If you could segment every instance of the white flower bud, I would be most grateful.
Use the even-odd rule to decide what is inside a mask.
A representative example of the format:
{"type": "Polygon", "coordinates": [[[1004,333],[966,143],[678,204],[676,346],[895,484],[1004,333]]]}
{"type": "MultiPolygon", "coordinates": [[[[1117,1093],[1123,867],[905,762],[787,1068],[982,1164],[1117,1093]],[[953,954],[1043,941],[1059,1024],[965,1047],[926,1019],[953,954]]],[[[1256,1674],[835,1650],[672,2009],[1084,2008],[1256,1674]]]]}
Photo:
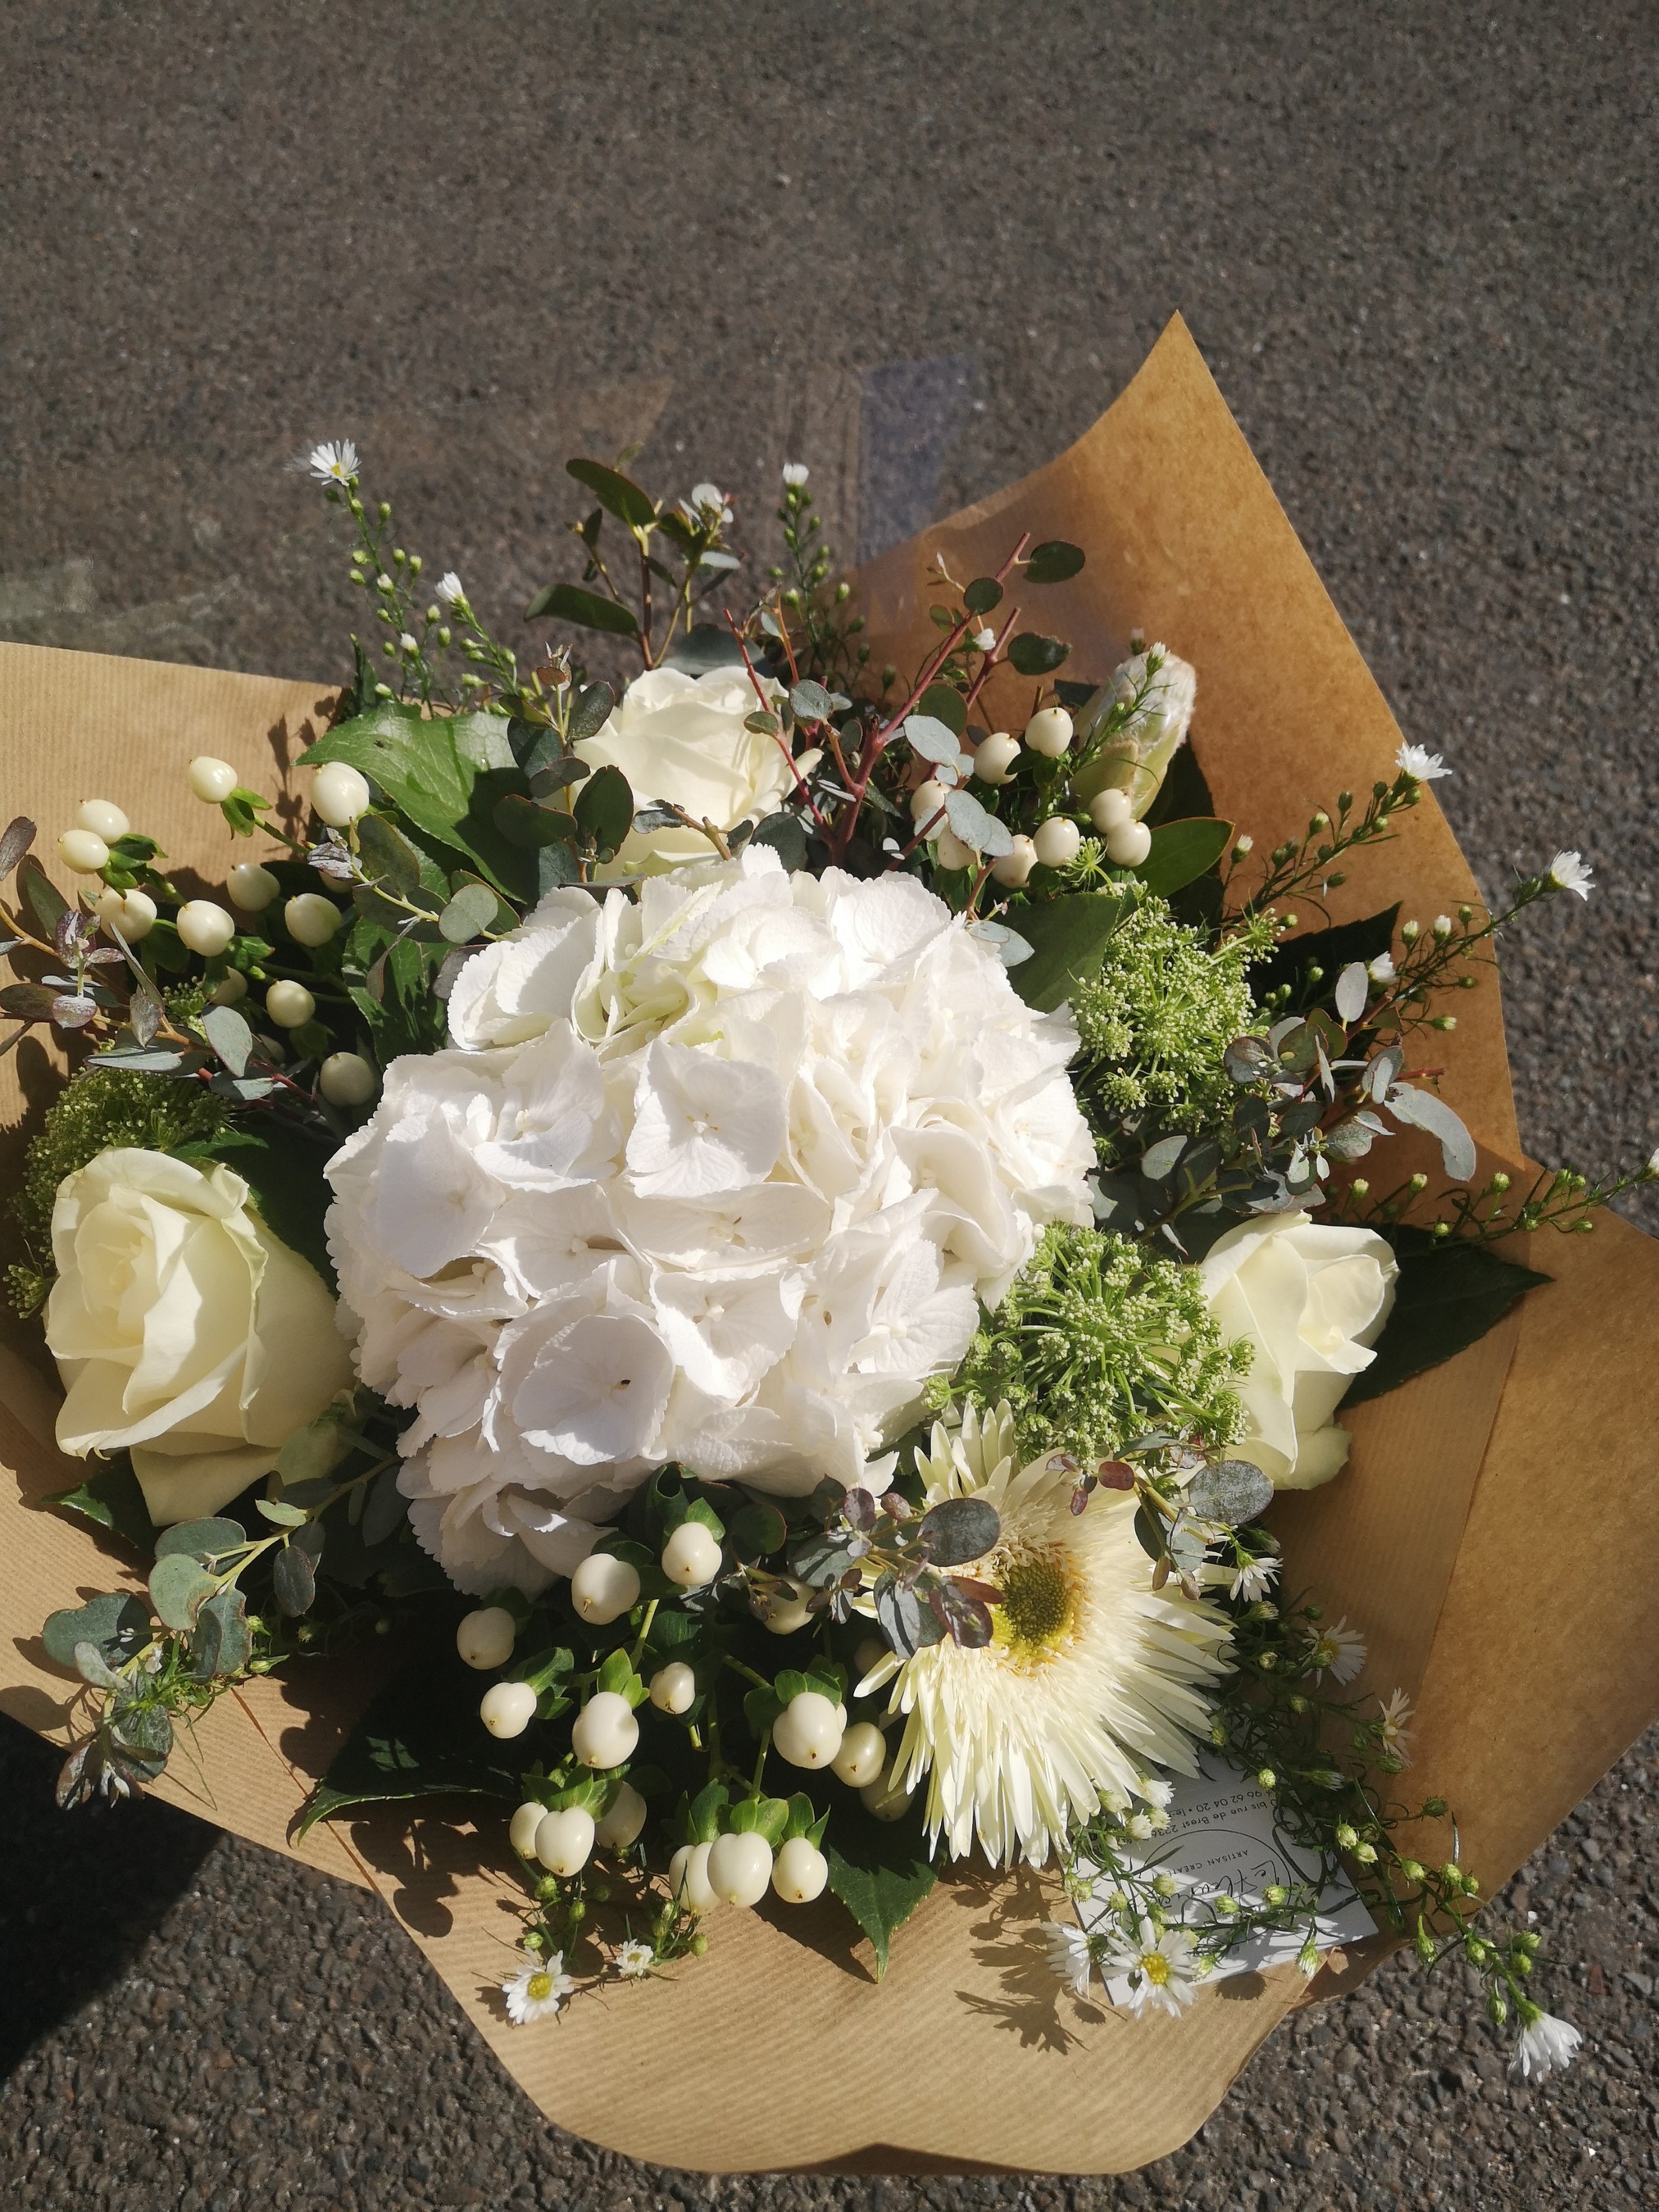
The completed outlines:
{"type": "Polygon", "coordinates": [[[368,808],[371,798],[370,786],[361,772],[345,762],[327,762],[316,771],[312,787],[312,804],[319,818],[330,827],[343,829],[354,822],[368,808]]]}
{"type": "Polygon", "coordinates": [[[629,1612],[638,1600],[641,1590],[640,1575],[632,1565],[609,1553],[595,1552],[580,1564],[570,1579],[572,1604],[585,1620],[594,1626],[605,1626],[629,1612]]]}
{"type": "Polygon", "coordinates": [[[570,1806],[546,1811],[537,1826],[534,1842],[535,1856],[550,1873],[566,1877],[575,1875],[586,1863],[595,1844],[596,1827],[592,1814],[583,1806],[570,1806]]]}
{"type": "Polygon", "coordinates": [[[608,1769],[622,1765],[632,1755],[638,1741],[639,1725],[628,1699],[618,1692],[596,1692],[579,1714],[572,1728],[572,1747],[581,1763],[594,1769],[608,1769]]]}
{"type": "Polygon", "coordinates": [[[801,463],[784,464],[782,470],[782,480],[787,487],[797,488],[805,485],[808,480],[810,472],[808,465],[801,463]]]}
{"type": "Polygon", "coordinates": [[[1073,738],[1073,720],[1066,710],[1059,707],[1049,707],[1038,711],[1027,724],[1024,734],[1024,742],[1029,749],[1047,757],[1059,758],[1069,750],[1073,738]]]}
{"type": "Polygon", "coordinates": [[[794,1633],[813,1617],[808,1607],[811,1593],[810,1586],[790,1579],[786,1589],[754,1596],[750,1607],[770,1632],[781,1637],[794,1633]]]}
{"type": "Polygon", "coordinates": [[[89,829],[74,828],[62,833],[57,842],[58,855],[66,867],[77,873],[95,874],[108,863],[110,849],[102,836],[89,829]]]}
{"type": "Polygon", "coordinates": [[[509,1825],[509,1841],[513,1849],[524,1858],[534,1856],[536,1833],[546,1809],[538,1801],[527,1801],[516,1810],[509,1825]]]}
{"type": "Polygon", "coordinates": [[[272,984],[266,992],[265,1006],[270,1019],[280,1028],[295,1029],[308,1022],[315,1012],[316,1004],[313,995],[307,988],[295,981],[281,980],[272,984]]]}
{"type": "Polygon", "coordinates": [[[356,1052],[339,1052],[327,1056],[321,1064],[318,1081],[322,1096],[331,1105],[351,1107],[366,1103],[375,1096],[379,1079],[372,1062],[356,1052]]]}
{"type": "Polygon", "coordinates": [[[969,641],[974,647],[982,653],[988,653],[994,649],[997,641],[995,629],[988,625],[971,634],[969,641]]]}
{"type": "Polygon", "coordinates": [[[470,1611],[460,1621],[456,1631],[456,1646],[459,1657],[469,1667],[486,1672],[504,1665],[511,1656],[516,1640],[517,1628],[513,1614],[503,1607],[494,1606],[470,1611]]]}
{"type": "Polygon", "coordinates": [[[671,1894],[680,1908],[700,1917],[715,1909],[722,1900],[709,1884],[707,1867],[712,1847],[708,1842],[680,1846],[671,1857],[667,1877],[671,1894]]]}
{"type": "Polygon", "coordinates": [[[652,1675],[649,1686],[650,1702],[659,1710],[671,1715],[683,1714],[690,1709],[696,1695],[696,1676],[691,1666],[681,1662],[671,1662],[652,1675]]]}
{"type": "Polygon", "coordinates": [[[155,901],[137,888],[123,892],[106,887],[99,896],[96,910],[100,920],[106,927],[118,932],[129,945],[137,944],[149,933],[158,916],[155,901]]]}
{"type": "Polygon", "coordinates": [[[774,1891],[785,1903],[801,1904],[813,1901],[823,1893],[828,1881],[829,1869],[826,1856],[804,1835],[787,1838],[779,1850],[772,1870],[771,1881],[774,1891]]]}
{"type": "Polygon", "coordinates": [[[841,1748],[845,1719],[836,1705],[820,1692],[807,1690],[792,1698],[773,1727],[772,1743],[781,1757],[795,1766],[810,1769],[830,1765],[841,1748]]]}
{"type": "Polygon", "coordinates": [[[752,1907],[764,1896],[773,1873],[773,1852],[763,1837],[753,1831],[738,1834],[724,1834],[716,1838],[709,1847],[707,1870],[708,1885],[724,1903],[738,1907],[752,1907]]]}
{"type": "Polygon", "coordinates": [[[289,933],[297,942],[308,947],[317,947],[330,942],[341,927],[342,913],[331,899],[319,893],[306,892],[288,899],[283,910],[283,920],[289,933]]]}
{"type": "Polygon", "coordinates": [[[1007,732],[999,732],[989,734],[981,740],[973,757],[973,774],[981,781],[995,787],[1006,783],[1013,772],[1021,749],[1018,742],[1007,732]]]}
{"type": "Polygon", "coordinates": [[[219,804],[229,797],[240,783],[239,774],[231,763],[216,757],[200,755],[191,761],[187,772],[189,788],[197,799],[207,804],[219,804]]]}
{"type": "Polygon", "coordinates": [[[939,866],[948,870],[964,870],[975,865],[977,857],[972,848],[957,837],[949,828],[942,830],[933,847],[939,866]]]}
{"type": "Polygon", "coordinates": [[[1105,844],[1108,858],[1117,866],[1135,867],[1143,863],[1151,851],[1152,834],[1144,823],[1133,819],[1107,832],[1105,844]]]}
{"type": "Polygon", "coordinates": [[[227,879],[228,893],[234,905],[249,913],[263,912],[270,906],[280,894],[278,879],[264,866],[254,862],[241,862],[232,867],[227,879]]]}
{"type": "Polygon", "coordinates": [[[249,988],[246,976],[238,969],[227,970],[209,996],[207,1004],[216,1006],[237,1006],[247,997],[249,988]]]}
{"type": "Polygon", "coordinates": [[[486,1691],[480,1703],[480,1717],[489,1733],[501,1739],[513,1739],[523,1734],[534,1717],[538,1701],[537,1692],[525,1682],[498,1682],[486,1691]]]}
{"type": "Polygon", "coordinates": [[[1012,850],[993,862],[991,872],[994,880],[1006,887],[1016,889],[1023,887],[1037,863],[1038,856],[1037,849],[1032,840],[1024,835],[1016,834],[1012,839],[1012,850]]]}
{"type": "Polygon", "coordinates": [[[1033,839],[1037,860],[1044,866],[1056,868],[1066,866],[1077,858],[1082,839],[1076,824],[1064,817],[1054,816],[1043,822],[1036,831],[1033,839]]]}
{"type": "Polygon", "coordinates": [[[874,1818],[885,1821],[896,1821],[902,1817],[911,1804],[914,1793],[897,1785],[894,1771],[890,1771],[860,1790],[860,1802],[874,1818]]]}
{"type": "Polygon", "coordinates": [[[693,1519],[682,1522],[671,1534],[661,1553],[662,1570],[670,1580],[687,1590],[702,1588],[713,1582],[721,1571],[722,1557],[720,1541],[705,1524],[693,1519]]]}
{"type": "Polygon", "coordinates": [[[130,832],[130,819],[123,810],[107,799],[94,799],[83,801],[77,811],[76,826],[93,833],[110,845],[130,832]]]}
{"type": "Polygon", "coordinates": [[[597,1844],[608,1850],[625,1850],[638,1838],[647,1816],[647,1802],[638,1790],[624,1780],[618,1784],[616,1796],[599,1823],[596,1832],[597,1844]]]}
{"type": "Polygon", "coordinates": [[[831,1765],[836,1777],[850,1786],[861,1789],[879,1778],[885,1763],[886,1746],[881,1729],[872,1723],[860,1722],[847,1729],[831,1765]]]}
{"type": "Polygon", "coordinates": [[[175,923],[179,939],[188,950],[209,958],[224,951],[236,933],[236,924],[230,912],[215,902],[199,899],[188,902],[179,908],[175,923]]]}
{"type": "Polygon", "coordinates": [[[911,796],[910,811],[913,823],[920,830],[926,824],[933,824],[927,833],[930,839],[939,835],[945,824],[942,811],[946,796],[945,787],[937,780],[930,778],[920,786],[911,796]]]}
{"type": "Polygon", "coordinates": [[[1131,823],[1134,818],[1133,804],[1127,793],[1116,787],[1108,787],[1097,793],[1089,802],[1088,811],[1092,828],[1103,836],[1131,823]]]}

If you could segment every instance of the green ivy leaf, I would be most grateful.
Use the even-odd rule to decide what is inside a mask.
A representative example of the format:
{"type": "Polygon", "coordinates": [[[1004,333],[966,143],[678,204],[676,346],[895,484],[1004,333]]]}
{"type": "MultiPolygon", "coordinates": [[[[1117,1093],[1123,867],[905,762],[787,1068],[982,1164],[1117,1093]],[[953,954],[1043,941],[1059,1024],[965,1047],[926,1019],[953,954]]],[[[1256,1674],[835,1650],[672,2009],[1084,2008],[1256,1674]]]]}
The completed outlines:
{"type": "Polygon", "coordinates": [[[1380,1396],[1416,1375],[1445,1362],[1483,1337],[1528,1291],[1551,1282],[1551,1277],[1499,1256],[1490,1246],[1454,1238],[1436,1241],[1425,1231],[1403,1226],[1387,1231],[1400,1263],[1395,1304],[1370,1367],[1354,1379],[1342,1403],[1352,1405],[1380,1396]]]}
{"type": "Polygon", "coordinates": [[[850,1805],[837,1804],[824,1848],[830,1868],[829,1886],[873,1945],[877,1980],[885,1977],[893,1934],[909,1918],[935,1885],[936,1875],[927,1858],[921,1813],[914,1808],[897,1822],[878,1822],[855,1802],[850,1805]]]}

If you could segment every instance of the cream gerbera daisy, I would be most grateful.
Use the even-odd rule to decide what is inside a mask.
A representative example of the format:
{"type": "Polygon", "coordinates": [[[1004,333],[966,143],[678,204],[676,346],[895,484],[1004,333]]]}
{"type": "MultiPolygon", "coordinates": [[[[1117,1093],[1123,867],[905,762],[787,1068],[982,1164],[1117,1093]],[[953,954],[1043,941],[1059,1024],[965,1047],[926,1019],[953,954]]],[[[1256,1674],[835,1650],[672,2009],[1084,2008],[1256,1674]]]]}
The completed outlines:
{"type": "Polygon", "coordinates": [[[1208,1740],[1211,1716],[1204,1692],[1226,1669],[1227,1620],[1172,1588],[1152,1591],[1147,1558],[1133,1534],[1134,1498],[1097,1492],[1080,1516],[1072,1510],[1075,1467],[1054,1455],[1018,1469],[1013,1420],[1006,1403],[980,1420],[969,1406],[957,1431],[936,1424],[928,1455],[917,1455],[931,1503],[973,1493],[995,1507],[1002,1525],[996,1547],[960,1571],[999,1590],[991,1644],[974,1650],[945,1639],[902,1662],[890,1653],[864,1680],[866,1691],[891,1682],[890,1713],[907,1719],[892,1769],[896,1783],[914,1792],[926,1778],[929,1831],[960,1858],[977,1842],[992,1863],[1043,1863],[1075,1826],[1097,1811],[1109,1795],[1146,1797],[1148,1765],[1194,1772],[1194,1739],[1208,1740]]]}

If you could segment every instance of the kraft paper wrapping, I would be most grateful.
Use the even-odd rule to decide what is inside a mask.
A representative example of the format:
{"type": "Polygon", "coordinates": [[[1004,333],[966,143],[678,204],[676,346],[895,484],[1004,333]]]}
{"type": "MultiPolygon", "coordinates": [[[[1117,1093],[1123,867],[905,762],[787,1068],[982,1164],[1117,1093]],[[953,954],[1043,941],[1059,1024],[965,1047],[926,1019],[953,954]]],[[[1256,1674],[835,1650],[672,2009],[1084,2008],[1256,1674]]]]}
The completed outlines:
{"type": "MultiPolygon", "coordinates": [[[[1218,1984],[1181,2020],[1130,2021],[1060,1991],[1032,1924],[1049,1908],[1034,1879],[951,1878],[902,1933],[881,1987],[839,1906],[720,1913],[708,1955],[642,1987],[580,2000],[556,2025],[512,2029],[495,1994],[516,1931],[503,1820],[459,1808],[345,1823],[290,1843],[294,1813],[374,1684],[368,1667],[318,1667],[225,1698],[198,1732],[204,1781],[181,1761],[160,1793],[249,1838],[380,1891],[526,2093],[557,2124],[629,2155],[697,2169],[1121,2171],[1166,2154],[1189,2137],[1305,1986],[1292,1967],[1218,1984]]],[[[1539,1237],[1533,1260],[1556,1279],[1477,1346],[1352,1416],[1352,1462],[1337,1483],[1275,1506],[1292,1587],[1312,1587],[1370,1638],[1369,1686],[1419,1696],[1413,1784],[1455,1802],[1469,1861],[1495,1887],[1588,1790],[1659,1706],[1659,1652],[1646,1595],[1659,1576],[1655,1373],[1659,1373],[1659,1248],[1611,1217],[1591,1238],[1539,1237]],[[1620,1498],[1619,1574],[1609,1576],[1583,1485],[1620,1498]]],[[[884,557],[861,580],[876,659],[911,665],[929,639],[925,560],[941,550],[960,581],[997,566],[1023,528],[1083,544],[1089,565],[1071,584],[1029,593],[1022,622],[1073,641],[1072,671],[1103,678],[1138,625],[1199,667],[1195,742],[1219,807],[1268,848],[1336,793],[1391,775],[1399,732],[1182,326],[1175,322],[1117,404],[1049,468],[884,557]]],[[[106,794],[215,884],[232,856],[214,815],[186,796],[183,763],[204,750],[229,757],[252,787],[270,789],[328,708],[322,687],[0,645],[0,798],[41,823],[43,851],[82,798],[106,794]]],[[[38,1633],[46,1613],[128,1572],[116,1549],[33,1500],[75,1480],[51,1443],[56,1388],[35,1329],[7,1322],[0,1338],[0,1707],[46,1735],[61,1737],[72,1686],[45,1663],[38,1633]]],[[[1427,796],[1393,844],[1353,859],[1335,919],[1392,902],[1426,916],[1479,894],[1443,816],[1427,796]]],[[[1497,990],[1483,988],[1445,1042],[1446,1085],[1492,1164],[1521,1159],[1497,990]]],[[[15,1173],[22,1116],[54,1080],[46,1052],[32,1040],[0,1065],[0,1176],[15,1173]]],[[[1357,1980],[1384,1945],[1323,1973],[1316,1990],[1357,1980]]],[[[1015,728],[1028,696],[1013,679],[990,705],[1015,728]]]]}

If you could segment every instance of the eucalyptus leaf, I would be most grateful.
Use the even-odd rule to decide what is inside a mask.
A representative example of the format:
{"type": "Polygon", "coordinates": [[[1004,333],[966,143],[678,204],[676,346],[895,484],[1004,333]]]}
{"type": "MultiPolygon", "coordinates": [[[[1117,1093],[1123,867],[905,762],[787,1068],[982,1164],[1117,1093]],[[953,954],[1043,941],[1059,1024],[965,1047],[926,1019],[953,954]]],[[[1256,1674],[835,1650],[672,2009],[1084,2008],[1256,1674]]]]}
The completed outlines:
{"type": "Polygon", "coordinates": [[[917,702],[916,716],[940,722],[960,740],[965,732],[967,720],[967,704],[963,695],[952,684],[939,682],[928,684],[917,702]]]}
{"type": "Polygon", "coordinates": [[[200,1607],[191,1641],[191,1672],[195,1680],[203,1680],[239,1674],[247,1664],[252,1654],[252,1639],[244,1594],[240,1589],[228,1584],[200,1607]]]}
{"type": "Polygon", "coordinates": [[[41,1638],[47,1656],[53,1663],[71,1672],[76,1669],[76,1649],[82,1642],[92,1644],[109,1664],[126,1660],[151,1640],[149,1610],[131,1592],[99,1595],[81,1606],[53,1612],[46,1621],[41,1638]]]}
{"type": "Polygon", "coordinates": [[[1272,1501],[1274,1486],[1264,1472],[1247,1459],[1229,1459],[1199,1469],[1187,1486],[1186,1503],[1188,1511],[1201,1519],[1230,1526],[1238,1526],[1256,1519],[1272,1501]]]}
{"type": "Polygon", "coordinates": [[[624,773],[612,764],[599,768],[583,785],[574,805],[574,819],[583,836],[600,853],[614,853],[623,843],[634,823],[634,798],[624,773]]]}
{"type": "Polygon", "coordinates": [[[37,833],[35,823],[25,817],[20,816],[12,819],[0,836],[0,883],[3,882],[29,849],[37,833]]]}
{"type": "Polygon", "coordinates": [[[827,721],[832,712],[830,696],[827,690],[816,681],[804,680],[793,686],[789,696],[791,708],[798,721],[827,721]]]}
{"type": "Polygon", "coordinates": [[[312,1563],[305,1552],[294,1544],[278,1549],[272,1565],[272,1583],[278,1607],[284,1617],[297,1618],[307,1613],[316,1596],[316,1579],[312,1563]]]}
{"type": "Polygon", "coordinates": [[[1004,586],[994,578],[987,576],[975,579],[965,587],[963,597],[964,608],[974,615],[982,617],[993,611],[1000,603],[1004,596],[1004,586]]]}
{"type": "Polygon", "coordinates": [[[952,1567],[979,1559],[994,1548],[1001,1535],[1001,1521],[994,1507],[980,1497],[947,1498],[932,1507],[920,1522],[919,1539],[933,1565],[952,1567]]]}
{"type": "Polygon", "coordinates": [[[1055,638],[1032,632],[1021,632],[1010,641],[1006,658],[1018,673],[1030,678],[1040,678],[1057,669],[1069,655],[1070,645],[1055,638]]]}
{"type": "Polygon", "coordinates": [[[955,788],[946,793],[945,811],[950,826],[958,838],[982,858],[997,859],[1012,851],[1012,836],[1001,820],[989,813],[970,793],[955,788]]]}
{"type": "Polygon", "coordinates": [[[198,1609],[217,1588],[216,1577],[187,1553],[175,1551],[159,1558],[149,1577],[149,1593],[156,1613],[167,1626],[180,1632],[193,1627],[198,1609]]]}
{"type": "Polygon", "coordinates": [[[468,944],[482,935],[495,920],[499,907],[495,892],[486,884],[474,882],[464,884],[445,906],[437,923],[442,936],[452,944],[468,944]]]}
{"type": "Polygon", "coordinates": [[[914,714],[903,723],[902,733],[915,753],[935,763],[955,765],[960,752],[958,734],[937,718],[921,714],[914,714]]]}
{"type": "Polygon", "coordinates": [[[596,681],[578,687],[572,702],[568,722],[568,741],[574,746],[596,735],[608,720],[616,705],[615,695],[608,683],[596,681]]]}
{"type": "Polygon", "coordinates": [[[1085,564],[1085,556],[1081,549],[1066,540],[1045,541],[1032,550],[1025,563],[1025,580],[1031,585],[1046,585],[1066,581],[1080,572],[1085,564]]]}
{"type": "Polygon", "coordinates": [[[15,864],[17,873],[17,889],[23,904],[43,938],[52,938],[60,918],[72,909],[46,874],[37,856],[27,852],[15,864]]]}
{"type": "Polygon", "coordinates": [[[1456,1112],[1438,1094],[1398,1084],[1390,1091],[1385,1103],[1399,1121],[1424,1129],[1439,1141],[1446,1175],[1455,1182],[1467,1182],[1477,1173],[1478,1158],[1474,1140],[1456,1112]]]}
{"type": "Polygon", "coordinates": [[[750,844],[776,851],[787,872],[798,872],[805,864],[807,853],[806,830],[799,816],[788,811],[780,811],[765,817],[757,824],[749,841],[750,844]]]}
{"type": "Polygon", "coordinates": [[[642,488],[615,470],[592,459],[576,459],[567,461],[567,473],[593,493],[604,508],[632,530],[648,531],[658,517],[655,505],[642,488]]]}
{"type": "Polygon", "coordinates": [[[1351,1028],[1364,1012],[1369,994],[1369,980],[1367,967],[1363,962],[1354,961],[1345,966],[1338,975],[1334,992],[1334,1001],[1338,1015],[1351,1028]]]}
{"type": "Polygon", "coordinates": [[[253,1043],[252,1032],[246,1020],[233,1007],[226,1006],[209,1006],[200,1016],[200,1026],[219,1060],[234,1078],[245,1077],[253,1043]]]}
{"type": "Polygon", "coordinates": [[[240,1523],[227,1517],[216,1516],[174,1525],[164,1530],[155,1540],[155,1555],[158,1559],[176,1555],[193,1558],[204,1564],[227,1558],[246,1545],[246,1533],[240,1523]]]}

